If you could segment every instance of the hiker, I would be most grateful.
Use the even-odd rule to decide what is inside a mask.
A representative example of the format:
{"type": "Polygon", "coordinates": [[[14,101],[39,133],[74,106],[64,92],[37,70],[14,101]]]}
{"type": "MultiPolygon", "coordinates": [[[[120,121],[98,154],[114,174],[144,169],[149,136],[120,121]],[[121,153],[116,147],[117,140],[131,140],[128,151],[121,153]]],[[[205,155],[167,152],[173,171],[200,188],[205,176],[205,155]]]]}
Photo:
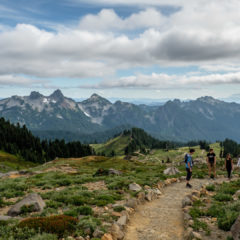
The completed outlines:
{"type": "Polygon", "coordinates": [[[190,149],[189,153],[185,155],[185,161],[187,174],[186,179],[186,187],[191,188],[192,188],[192,185],[189,183],[191,179],[192,175],[192,170],[193,164],[192,155],[193,155],[195,151],[194,149],[190,149]]]}
{"type": "Polygon", "coordinates": [[[209,173],[209,177],[212,178],[216,178],[216,154],[215,154],[213,149],[210,149],[208,154],[207,155],[207,159],[206,159],[208,166],[209,173]],[[212,173],[215,176],[213,177],[212,177],[212,173]]]}
{"type": "Polygon", "coordinates": [[[231,157],[231,155],[232,154],[228,153],[225,160],[225,167],[227,171],[228,175],[228,179],[230,180],[232,171],[233,171],[233,161],[231,157]]]}

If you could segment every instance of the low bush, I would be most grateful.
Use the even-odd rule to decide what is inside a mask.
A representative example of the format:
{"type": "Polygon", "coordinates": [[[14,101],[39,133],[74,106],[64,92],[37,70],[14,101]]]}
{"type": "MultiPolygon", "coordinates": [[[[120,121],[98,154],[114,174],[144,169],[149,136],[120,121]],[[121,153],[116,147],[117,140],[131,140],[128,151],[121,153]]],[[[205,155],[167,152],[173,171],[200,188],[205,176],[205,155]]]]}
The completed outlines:
{"type": "Polygon", "coordinates": [[[85,217],[84,217],[79,221],[78,226],[79,227],[83,230],[88,229],[90,229],[92,234],[96,229],[97,227],[101,225],[101,221],[98,219],[91,216],[87,216],[85,217]]]}
{"type": "Polygon", "coordinates": [[[205,214],[202,210],[197,207],[194,207],[190,209],[189,213],[190,215],[193,219],[198,218],[205,215],[205,214]]]}
{"type": "Polygon", "coordinates": [[[55,234],[61,237],[66,233],[71,233],[75,231],[78,220],[75,218],[68,216],[62,215],[57,216],[43,217],[29,218],[24,220],[20,222],[18,226],[21,228],[27,228],[32,229],[39,230],[42,232],[55,234]]]}
{"type": "Polygon", "coordinates": [[[221,202],[232,201],[233,199],[231,195],[223,193],[217,193],[214,197],[214,199],[221,202]]]}
{"type": "Polygon", "coordinates": [[[215,186],[213,185],[207,185],[206,188],[207,191],[213,191],[211,192],[215,191],[215,186]]]}
{"type": "Polygon", "coordinates": [[[34,208],[35,208],[33,204],[29,205],[23,205],[20,210],[20,214],[23,215],[25,215],[29,213],[34,212],[34,208]]]}
{"type": "Polygon", "coordinates": [[[125,210],[125,207],[121,206],[117,206],[112,209],[116,212],[121,212],[125,210]]]}
{"type": "Polygon", "coordinates": [[[65,212],[64,211],[64,215],[75,217],[78,217],[80,215],[84,215],[88,216],[89,215],[93,215],[93,211],[91,207],[87,206],[80,206],[82,207],[72,208],[69,210],[65,212]]]}
{"type": "Polygon", "coordinates": [[[59,239],[57,237],[57,235],[53,234],[42,233],[44,234],[38,234],[30,238],[29,240],[55,240],[59,239]]]}
{"type": "Polygon", "coordinates": [[[236,220],[239,214],[238,212],[234,212],[232,211],[226,210],[224,215],[223,215],[218,218],[218,227],[223,230],[225,231],[229,231],[236,220]]]}

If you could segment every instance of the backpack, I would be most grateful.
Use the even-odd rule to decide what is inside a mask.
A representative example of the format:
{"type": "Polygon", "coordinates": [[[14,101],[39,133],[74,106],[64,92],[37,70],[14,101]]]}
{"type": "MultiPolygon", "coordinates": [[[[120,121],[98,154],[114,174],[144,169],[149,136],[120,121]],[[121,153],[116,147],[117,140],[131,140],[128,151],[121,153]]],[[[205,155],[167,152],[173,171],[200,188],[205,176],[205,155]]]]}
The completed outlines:
{"type": "Polygon", "coordinates": [[[188,154],[186,154],[184,158],[185,163],[187,163],[188,159],[188,154]]]}

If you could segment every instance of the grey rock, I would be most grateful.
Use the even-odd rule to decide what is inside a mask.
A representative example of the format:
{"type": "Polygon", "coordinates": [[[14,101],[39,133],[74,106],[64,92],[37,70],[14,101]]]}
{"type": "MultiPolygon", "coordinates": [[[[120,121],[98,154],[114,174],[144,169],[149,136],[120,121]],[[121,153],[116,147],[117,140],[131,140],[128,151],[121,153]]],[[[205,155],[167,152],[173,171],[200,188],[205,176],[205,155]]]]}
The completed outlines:
{"type": "Polygon", "coordinates": [[[12,207],[8,212],[7,215],[10,216],[17,216],[19,215],[21,211],[21,207],[23,206],[27,206],[32,205],[34,206],[33,211],[40,212],[43,210],[46,205],[45,203],[39,195],[35,193],[31,193],[33,194],[30,194],[23,199],[12,207]]]}
{"type": "Polygon", "coordinates": [[[126,217],[128,216],[124,215],[122,216],[118,219],[117,223],[119,226],[124,227],[127,223],[128,218],[126,217]]]}
{"type": "Polygon", "coordinates": [[[199,240],[202,240],[202,236],[198,233],[196,232],[192,232],[192,237],[199,240]]]}
{"type": "Polygon", "coordinates": [[[239,216],[231,228],[231,232],[234,240],[239,240],[240,238],[240,216],[239,216]]]}
{"type": "Polygon", "coordinates": [[[129,185],[129,190],[137,192],[142,190],[142,188],[139,184],[133,183],[129,185]]]}
{"type": "Polygon", "coordinates": [[[127,201],[125,205],[127,207],[131,208],[136,209],[138,205],[138,203],[136,199],[131,199],[127,200],[127,201]]]}
{"type": "Polygon", "coordinates": [[[104,232],[103,232],[98,229],[96,229],[93,234],[93,237],[96,238],[101,238],[104,234],[104,232]]]}
{"type": "Polygon", "coordinates": [[[182,201],[182,208],[186,207],[187,206],[191,206],[192,204],[192,202],[190,198],[186,196],[182,201]]]}
{"type": "Polygon", "coordinates": [[[178,174],[179,173],[181,172],[176,168],[174,167],[170,167],[166,169],[165,168],[164,173],[165,175],[169,175],[169,176],[178,174]]]}
{"type": "Polygon", "coordinates": [[[114,240],[122,240],[124,237],[124,233],[121,229],[119,225],[114,223],[112,226],[111,230],[111,234],[112,234],[114,240]]]}
{"type": "Polygon", "coordinates": [[[13,219],[12,217],[8,216],[0,216],[0,221],[7,221],[13,219]]]}
{"type": "Polygon", "coordinates": [[[118,176],[122,174],[122,172],[111,168],[110,170],[109,168],[109,175],[117,175],[118,176]]]}

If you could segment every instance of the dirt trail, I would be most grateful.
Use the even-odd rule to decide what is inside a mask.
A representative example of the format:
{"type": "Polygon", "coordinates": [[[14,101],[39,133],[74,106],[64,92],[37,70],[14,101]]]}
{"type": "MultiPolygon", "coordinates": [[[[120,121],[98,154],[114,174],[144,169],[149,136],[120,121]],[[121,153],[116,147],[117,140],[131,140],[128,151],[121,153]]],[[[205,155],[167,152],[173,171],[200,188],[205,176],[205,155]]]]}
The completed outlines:
{"type": "MultiPolygon", "coordinates": [[[[130,220],[124,240],[179,240],[183,239],[184,229],[183,217],[182,206],[182,200],[187,194],[191,193],[194,189],[199,190],[203,184],[211,181],[207,179],[200,180],[196,179],[190,182],[194,187],[191,189],[186,188],[184,182],[174,184],[167,187],[163,190],[163,194],[160,199],[154,201],[141,206],[137,210],[130,220]]],[[[217,182],[222,182],[224,179],[218,179],[217,182]]]]}

